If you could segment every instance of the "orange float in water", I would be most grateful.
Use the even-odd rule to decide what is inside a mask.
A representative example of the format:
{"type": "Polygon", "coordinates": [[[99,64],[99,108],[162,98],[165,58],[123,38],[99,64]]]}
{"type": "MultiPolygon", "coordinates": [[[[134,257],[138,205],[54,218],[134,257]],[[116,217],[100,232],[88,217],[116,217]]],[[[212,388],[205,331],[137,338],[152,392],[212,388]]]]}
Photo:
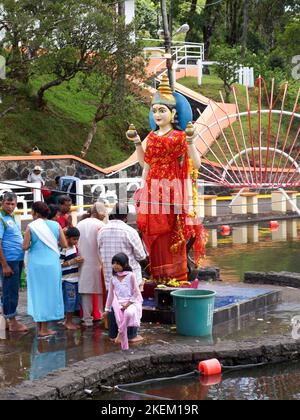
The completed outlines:
{"type": "Polygon", "coordinates": [[[229,236],[231,232],[231,227],[228,225],[222,225],[220,231],[221,235],[224,236],[229,236]]]}
{"type": "Polygon", "coordinates": [[[219,375],[222,371],[222,367],[220,363],[217,359],[211,359],[209,360],[203,361],[199,363],[198,369],[201,374],[205,376],[219,375]]]}
{"type": "Polygon", "coordinates": [[[279,227],[279,222],[277,221],[271,221],[270,224],[270,228],[273,229],[278,229],[279,227]]]}

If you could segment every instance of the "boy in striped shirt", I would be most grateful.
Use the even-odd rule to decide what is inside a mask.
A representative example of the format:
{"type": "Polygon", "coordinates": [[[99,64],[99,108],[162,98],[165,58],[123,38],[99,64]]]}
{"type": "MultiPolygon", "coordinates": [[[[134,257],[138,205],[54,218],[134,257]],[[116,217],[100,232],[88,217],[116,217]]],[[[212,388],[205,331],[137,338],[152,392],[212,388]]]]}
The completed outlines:
{"type": "Polygon", "coordinates": [[[75,330],[80,327],[73,323],[73,318],[74,312],[80,310],[80,299],[78,291],[79,271],[79,265],[83,263],[84,259],[78,255],[77,247],[80,235],[79,229],[70,226],[65,233],[68,244],[68,248],[62,249],[60,259],[61,259],[64,303],[65,309],[65,319],[64,324],[66,329],[71,330],[75,330]]]}

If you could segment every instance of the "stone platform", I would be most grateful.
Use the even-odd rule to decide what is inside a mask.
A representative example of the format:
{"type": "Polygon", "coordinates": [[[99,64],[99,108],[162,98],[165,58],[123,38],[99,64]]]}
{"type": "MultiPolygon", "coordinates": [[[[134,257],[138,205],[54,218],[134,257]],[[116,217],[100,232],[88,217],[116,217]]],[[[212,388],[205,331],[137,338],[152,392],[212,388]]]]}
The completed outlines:
{"type": "MultiPolygon", "coordinates": [[[[280,302],[281,300],[281,294],[278,290],[266,289],[250,289],[235,287],[231,287],[214,284],[205,285],[205,288],[201,282],[198,289],[212,290],[217,292],[214,314],[214,326],[223,322],[229,321],[240,318],[242,316],[258,310],[265,309],[280,302]]],[[[173,299],[170,292],[179,289],[173,288],[165,288],[161,289],[155,289],[155,296],[151,306],[143,306],[143,316],[142,321],[145,322],[168,324],[175,324],[175,314],[173,306],[173,299]]]]}

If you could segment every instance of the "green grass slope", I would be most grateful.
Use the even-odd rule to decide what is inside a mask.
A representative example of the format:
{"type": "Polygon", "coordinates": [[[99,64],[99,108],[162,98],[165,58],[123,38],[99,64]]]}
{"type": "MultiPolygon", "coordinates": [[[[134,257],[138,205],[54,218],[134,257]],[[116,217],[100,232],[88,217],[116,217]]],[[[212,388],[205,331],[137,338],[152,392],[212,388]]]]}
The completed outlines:
{"type": "MultiPolygon", "coordinates": [[[[87,135],[96,105],[96,97],[78,89],[76,78],[70,82],[49,90],[46,94],[47,107],[43,110],[37,109],[34,102],[28,98],[19,100],[15,110],[0,119],[0,155],[26,155],[34,146],[38,146],[43,154],[70,154],[79,155],[87,135]]],[[[127,116],[127,120],[120,120],[118,116],[99,122],[98,129],[88,153],[86,159],[100,166],[105,167],[125,160],[134,149],[124,135],[129,123],[134,123],[142,137],[149,131],[148,118],[149,107],[137,101],[136,109],[127,116]]],[[[0,106],[0,113],[12,102],[13,98],[3,98],[3,102],[0,106]]],[[[33,93],[39,85],[38,80],[32,82],[33,93]]]]}

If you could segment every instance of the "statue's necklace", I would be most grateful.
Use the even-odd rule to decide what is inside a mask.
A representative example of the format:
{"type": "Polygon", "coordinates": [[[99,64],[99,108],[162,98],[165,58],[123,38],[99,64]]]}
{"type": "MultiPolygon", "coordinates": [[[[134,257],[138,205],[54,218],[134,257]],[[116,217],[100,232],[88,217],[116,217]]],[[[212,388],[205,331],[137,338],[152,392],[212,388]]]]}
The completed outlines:
{"type": "Polygon", "coordinates": [[[174,129],[175,128],[171,128],[170,130],[165,133],[161,135],[160,135],[157,133],[156,132],[157,136],[162,137],[164,137],[171,133],[174,129]]]}

